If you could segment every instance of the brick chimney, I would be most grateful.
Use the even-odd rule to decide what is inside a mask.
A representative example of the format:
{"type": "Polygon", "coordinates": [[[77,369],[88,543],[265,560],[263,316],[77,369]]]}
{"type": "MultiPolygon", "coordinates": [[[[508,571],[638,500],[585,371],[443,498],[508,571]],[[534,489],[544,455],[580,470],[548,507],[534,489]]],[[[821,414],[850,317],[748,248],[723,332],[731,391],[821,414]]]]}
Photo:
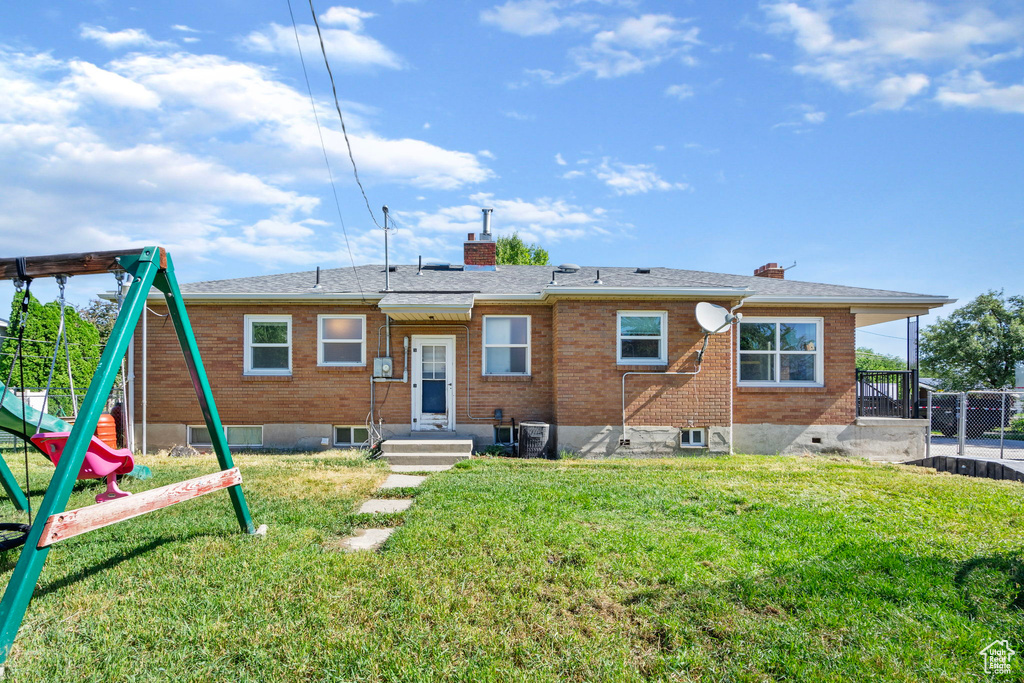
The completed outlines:
{"type": "Polygon", "coordinates": [[[785,270],[779,267],[778,263],[768,263],[758,268],[753,272],[754,276],[776,279],[785,279],[785,270]]]}
{"type": "Polygon", "coordinates": [[[496,242],[486,239],[476,240],[474,233],[469,233],[467,240],[464,243],[464,264],[467,266],[477,267],[477,269],[494,269],[496,265],[496,242]]]}

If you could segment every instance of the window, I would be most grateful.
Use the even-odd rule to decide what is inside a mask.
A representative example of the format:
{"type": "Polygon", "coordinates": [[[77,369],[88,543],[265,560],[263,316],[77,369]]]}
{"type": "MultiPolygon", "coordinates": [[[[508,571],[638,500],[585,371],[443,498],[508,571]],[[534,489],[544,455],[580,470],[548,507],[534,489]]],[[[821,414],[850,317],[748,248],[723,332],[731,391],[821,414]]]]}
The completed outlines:
{"type": "Polygon", "coordinates": [[[484,350],[483,359],[485,375],[530,375],[530,316],[484,316],[483,321],[484,350]]]}
{"type": "Polygon", "coordinates": [[[245,374],[256,375],[291,375],[291,315],[245,315],[245,374]]]}
{"type": "Polygon", "coordinates": [[[653,365],[667,364],[667,313],[647,311],[618,311],[618,341],[617,360],[618,364],[653,365]]]}
{"type": "MultiPolygon", "coordinates": [[[[230,447],[261,447],[263,443],[263,426],[225,426],[225,436],[230,447]]],[[[212,446],[211,434],[206,426],[188,426],[188,440],[190,446],[212,446]]]]}
{"type": "Polygon", "coordinates": [[[739,383],[754,385],[821,385],[823,376],[822,339],[823,322],[821,318],[798,318],[784,319],[744,318],[739,325],[739,383]]]}
{"type": "Polygon", "coordinates": [[[318,315],[318,364],[322,366],[365,366],[365,333],[366,319],[365,315],[318,315]]]}
{"type": "Polygon", "coordinates": [[[704,429],[682,428],[680,434],[680,446],[684,448],[705,447],[704,429]]]}
{"type": "Polygon", "coordinates": [[[367,444],[369,440],[368,430],[364,427],[354,426],[334,426],[334,445],[341,447],[359,447],[367,444]]]}
{"type": "Polygon", "coordinates": [[[513,428],[510,426],[494,426],[494,443],[500,445],[509,445],[514,443],[513,432],[513,428]]]}

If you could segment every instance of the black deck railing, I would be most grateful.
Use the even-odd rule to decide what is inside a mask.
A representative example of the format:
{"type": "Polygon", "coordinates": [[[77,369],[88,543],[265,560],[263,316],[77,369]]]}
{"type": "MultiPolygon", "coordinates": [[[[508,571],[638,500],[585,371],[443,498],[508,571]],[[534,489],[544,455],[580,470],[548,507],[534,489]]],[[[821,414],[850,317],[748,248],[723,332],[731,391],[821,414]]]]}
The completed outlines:
{"type": "Polygon", "coordinates": [[[857,399],[857,416],[862,417],[887,417],[908,419],[918,417],[919,405],[917,398],[918,384],[917,371],[868,371],[856,370],[857,399]]]}

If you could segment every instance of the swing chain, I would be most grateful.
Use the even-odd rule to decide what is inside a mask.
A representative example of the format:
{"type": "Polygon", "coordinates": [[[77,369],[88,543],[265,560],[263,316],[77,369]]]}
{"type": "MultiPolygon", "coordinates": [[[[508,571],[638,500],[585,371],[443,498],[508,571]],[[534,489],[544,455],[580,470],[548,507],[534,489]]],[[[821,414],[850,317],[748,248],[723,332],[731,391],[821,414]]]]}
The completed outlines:
{"type": "Polygon", "coordinates": [[[123,303],[124,297],[125,270],[114,270],[114,274],[117,284],[117,290],[116,297],[119,309],[123,303]]]}

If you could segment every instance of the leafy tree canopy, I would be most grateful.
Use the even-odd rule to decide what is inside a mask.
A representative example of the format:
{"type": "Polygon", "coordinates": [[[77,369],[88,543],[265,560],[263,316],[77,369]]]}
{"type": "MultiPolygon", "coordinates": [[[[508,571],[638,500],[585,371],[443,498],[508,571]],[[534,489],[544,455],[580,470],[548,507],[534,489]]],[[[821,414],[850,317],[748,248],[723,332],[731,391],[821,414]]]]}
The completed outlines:
{"type": "MultiPolygon", "coordinates": [[[[20,361],[13,358],[18,342],[17,338],[21,323],[21,303],[24,293],[17,291],[12,302],[9,327],[0,349],[0,381],[6,381],[13,365],[12,386],[20,386],[23,362],[25,386],[29,388],[46,388],[59,328],[60,308],[58,302],[43,304],[30,294],[28,320],[24,334],[24,344],[20,361]]],[[[99,332],[92,323],[81,318],[73,306],[65,307],[65,325],[68,337],[68,349],[75,386],[83,395],[96,369],[101,351],[99,332]]],[[[68,360],[62,343],[58,349],[52,384],[56,388],[69,387],[68,360]]],[[[59,396],[68,392],[58,390],[52,397],[49,411],[56,414],[71,415],[70,397],[59,396]]]]}
{"type": "Polygon", "coordinates": [[[549,265],[549,257],[548,252],[537,244],[527,245],[517,233],[504,237],[498,237],[496,242],[497,264],[502,265],[549,265]]]}
{"type": "Polygon", "coordinates": [[[118,315],[118,306],[116,302],[92,298],[87,306],[77,308],[77,312],[82,319],[91,322],[97,329],[101,342],[105,344],[113,328],[118,315]]]}
{"type": "Polygon", "coordinates": [[[1004,297],[1003,292],[989,291],[923,330],[921,344],[922,361],[935,376],[943,380],[945,389],[961,391],[979,388],[1004,388],[1013,386],[1015,364],[1024,360],[1024,296],[1004,297]]]}
{"type": "Polygon", "coordinates": [[[873,371],[902,371],[907,369],[906,361],[895,355],[883,354],[866,347],[856,347],[856,367],[858,370],[873,371]]]}

